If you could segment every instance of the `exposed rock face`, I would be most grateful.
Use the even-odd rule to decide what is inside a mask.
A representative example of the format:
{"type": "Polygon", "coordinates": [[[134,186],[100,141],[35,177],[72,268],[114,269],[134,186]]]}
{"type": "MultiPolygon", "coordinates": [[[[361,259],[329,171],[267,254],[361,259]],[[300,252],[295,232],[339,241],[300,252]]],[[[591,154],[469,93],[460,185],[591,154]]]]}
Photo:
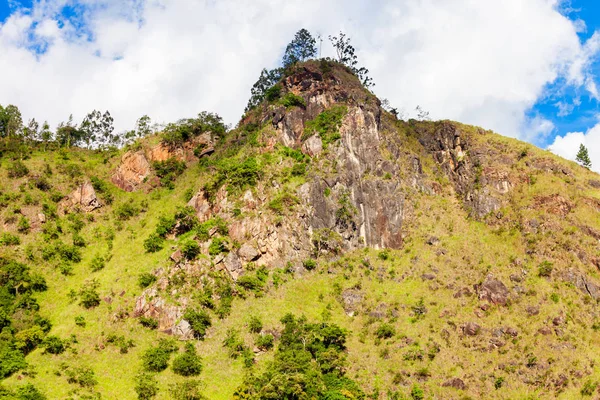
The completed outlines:
{"type": "Polygon", "coordinates": [[[315,134],[307,139],[302,146],[302,151],[306,154],[312,157],[318,156],[323,150],[323,144],[320,136],[315,134]]]}
{"type": "Polygon", "coordinates": [[[465,390],[466,386],[463,380],[459,378],[453,378],[448,380],[443,383],[442,384],[443,387],[450,387],[461,390],[465,390]]]}
{"type": "Polygon", "coordinates": [[[493,304],[502,305],[506,305],[509,297],[509,292],[507,288],[500,280],[496,279],[490,274],[481,285],[477,285],[475,288],[478,294],[480,300],[485,300],[493,304]]]}
{"type": "MultiPolygon", "coordinates": [[[[90,212],[102,206],[96,195],[95,191],[93,187],[90,182],[86,182],[77,187],[70,195],[69,198],[72,206],[76,206],[81,208],[84,212],[90,212]]],[[[45,222],[45,216],[44,219],[45,222]]]]}
{"type": "Polygon", "coordinates": [[[202,190],[195,195],[191,198],[187,205],[192,207],[196,210],[196,214],[200,222],[204,222],[210,218],[212,213],[211,206],[209,202],[205,192],[202,190]]]}
{"type": "Polygon", "coordinates": [[[167,304],[165,300],[158,295],[157,287],[152,287],[145,290],[140,297],[137,298],[134,313],[136,317],[142,316],[156,319],[159,324],[158,329],[163,332],[176,335],[183,339],[192,339],[193,332],[188,322],[182,319],[185,307],[176,306],[167,304]]]}
{"type": "Polygon", "coordinates": [[[568,282],[574,284],[579,290],[588,295],[597,301],[600,299],[600,286],[593,282],[584,274],[572,269],[563,272],[563,279],[568,282]]]}
{"type": "Polygon", "coordinates": [[[353,289],[345,289],[341,295],[342,305],[345,311],[348,316],[352,316],[355,314],[363,300],[363,295],[360,291],[353,289]]]}
{"type": "Polygon", "coordinates": [[[121,162],[116,171],[112,177],[112,182],[123,190],[130,192],[136,190],[150,174],[151,169],[150,164],[143,151],[138,151],[134,152],[128,152],[123,155],[121,162]]]}
{"type": "Polygon", "coordinates": [[[235,282],[241,276],[243,272],[242,264],[238,256],[233,252],[231,252],[224,258],[223,263],[225,268],[235,282]]]}
{"type": "Polygon", "coordinates": [[[465,323],[462,327],[463,334],[469,336],[475,336],[479,334],[481,330],[481,326],[476,323],[472,322],[467,322],[469,323],[465,323]]]}

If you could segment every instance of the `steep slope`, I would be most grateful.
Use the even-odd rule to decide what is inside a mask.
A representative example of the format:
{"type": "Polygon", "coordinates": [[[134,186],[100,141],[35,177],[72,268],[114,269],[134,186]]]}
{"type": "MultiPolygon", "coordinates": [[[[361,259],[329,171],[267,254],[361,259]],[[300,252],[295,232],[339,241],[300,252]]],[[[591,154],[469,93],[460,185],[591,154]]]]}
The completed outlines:
{"type": "MultiPolygon", "coordinates": [[[[208,398],[232,398],[237,390],[251,398],[261,398],[249,388],[256,377],[271,373],[269,363],[285,340],[288,324],[280,320],[288,313],[347,329],[348,334],[339,369],[371,398],[426,398],[571,398],[598,393],[598,300],[600,296],[600,179],[596,174],[530,145],[477,128],[450,121],[397,121],[342,65],[313,60],[291,69],[260,106],[246,114],[237,128],[222,137],[206,131],[174,146],[151,137],[116,155],[77,150],[35,151],[23,163],[30,172],[14,175],[16,162],[2,160],[3,259],[17,260],[45,278],[47,291],[26,293],[37,300],[39,307],[14,306],[9,326],[16,343],[26,343],[28,368],[17,369],[2,384],[13,389],[31,382],[50,398],[136,398],[137,374],[144,369],[143,354],[162,338],[174,337],[192,342],[204,362],[199,378],[181,377],[170,368],[154,375],[159,388],[156,398],[175,398],[173,385],[201,380],[201,391],[208,398]],[[36,312],[49,320],[52,329],[28,340],[36,312]],[[67,350],[53,355],[46,335],[60,337],[67,350]],[[274,350],[260,341],[270,334],[274,339],[274,350]],[[98,297],[88,309],[86,301],[94,292],[98,297]],[[31,223],[29,228],[19,230],[23,217],[31,223]]],[[[17,286],[10,295],[16,304],[27,304],[17,286]]],[[[362,397],[349,389],[336,395],[362,397]]]]}

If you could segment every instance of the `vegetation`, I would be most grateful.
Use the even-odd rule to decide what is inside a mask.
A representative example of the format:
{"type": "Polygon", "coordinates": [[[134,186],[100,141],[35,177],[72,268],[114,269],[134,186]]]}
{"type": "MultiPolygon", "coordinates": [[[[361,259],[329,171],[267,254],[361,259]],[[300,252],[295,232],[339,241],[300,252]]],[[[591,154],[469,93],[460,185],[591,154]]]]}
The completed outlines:
{"type": "Polygon", "coordinates": [[[341,125],[343,117],[347,114],[347,107],[342,105],[335,105],[319,114],[315,119],[306,122],[304,130],[303,139],[305,139],[316,133],[322,138],[324,148],[326,148],[328,144],[332,143],[340,139],[339,129],[341,125]]]}

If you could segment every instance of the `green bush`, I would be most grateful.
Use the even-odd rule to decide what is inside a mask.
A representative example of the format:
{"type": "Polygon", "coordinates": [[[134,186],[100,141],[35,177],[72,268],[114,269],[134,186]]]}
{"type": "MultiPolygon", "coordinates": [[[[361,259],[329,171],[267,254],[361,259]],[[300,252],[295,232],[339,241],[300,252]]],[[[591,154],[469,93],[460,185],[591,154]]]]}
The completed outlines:
{"type": "Polygon", "coordinates": [[[167,342],[162,342],[156,347],[152,347],[145,351],[142,356],[142,360],[144,368],[148,371],[155,372],[160,372],[164,370],[168,367],[168,363],[172,353],[177,350],[172,347],[164,345],[167,342]]]}
{"type": "Polygon", "coordinates": [[[85,327],[86,326],[86,322],[84,316],[80,315],[78,316],[76,316],[74,320],[76,325],[81,327],[85,327]]]}
{"type": "Polygon", "coordinates": [[[6,341],[0,341],[0,360],[3,360],[0,364],[0,378],[5,378],[20,370],[25,369],[28,365],[22,352],[14,348],[14,345],[6,341]]]}
{"type": "Polygon", "coordinates": [[[138,277],[138,284],[141,289],[145,288],[151,285],[155,282],[156,282],[157,278],[154,274],[148,273],[140,273],[138,277]]]}
{"type": "Polygon", "coordinates": [[[553,269],[553,264],[548,261],[544,261],[538,265],[538,276],[543,277],[550,277],[553,269]]]}
{"type": "Polygon", "coordinates": [[[288,210],[292,210],[294,206],[300,203],[300,199],[292,194],[288,192],[284,191],[284,192],[280,193],[272,200],[268,204],[269,209],[270,209],[277,214],[284,215],[288,210]]]}
{"type": "Polygon", "coordinates": [[[241,339],[237,330],[231,328],[227,330],[225,339],[223,341],[223,346],[227,348],[229,352],[229,356],[234,359],[236,359],[243,354],[243,352],[246,348],[246,347],[242,339],[241,339]]]}
{"type": "Polygon", "coordinates": [[[227,240],[223,238],[215,237],[211,242],[209,246],[208,251],[211,256],[215,256],[220,254],[224,252],[228,252],[229,250],[227,246],[227,240]]]}
{"type": "Polygon", "coordinates": [[[296,95],[292,92],[288,92],[284,97],[280,99],[280,104],[286,107],[286,108],[290,108],[295,106],[304,108],[306,107],[306,103],[304,99],[300,96],[296,95]]]}
{"type": "Polygon", "coordinates": [[[146,252],[151,253],[157,252],[163,249],[164,243],[165,239],[156,233],[152,233],[144,242],[144,248],[146,252]]]}
{"type": "Polygon", "coordinates": [[[96,386],[98,382],[96,380],[94,371],[88,367],[77,367],[72,369],[68,369],[64,372],[67,377],[67,382],[71,384],[76,384],[84,388],[90,388],[96,386]]]}
{"type": "Polygon", "coordinates": [[[193,260],[199,255],[201,250],[199,245],[193,240],[187,240],[182,244],[181,249],[182,255],[188,260],[193,260]]]}
{"type": "Polygon", "coordinates": [[[587,380],[584,384],[580,392],[582,396],[592,396],[596,391],[598,386],[598,382],[590,381],[592,380],[587,380]]]}
{"type": "Polygon", "coordinates": [[[294,164],[291,170],[291,175],[294,176],[304,176],[306,173],[306,164],[302,163],[296,163],[298,164],[294,164]]]}
{"type": "Polygon", "coordinates": [[[212,325],[211,320],[209,315],[206,311],[202,310],[197,311],[191,308],[187,308],[184,313],[183,318],[189,323],[191,327],[194,332],[194,336],[198,339],[203,340],[207,329],[212,325]]]}
{"type": "Polygon", "coordinates": [[[411,390],[411,398],[414,400],[423,400],[424,398],[424,392],[418,385],[414,385],[411,390]]]}
{"type": "Polygon", "coordinates": [[[380,325],[376,331],[375,334],[379,339],[387,339],[392,337],[396,334],[395,329],[392,325],[385,323],[381,325],[380,325]]]}
{"type": "Polygon", "coordinates": [[[96,272],[104,268],[106,264],[106,261],[103,256],[97,255],[91,260],[90,267],[92,271],[92,272],[96,272]]]}
{"type": "Polygon", "coordinates": [[[56,354],[60,354],[64,352],[66,348],[65,341],[56,336],[47,336],[42,343],[42,345],[45,349],[45,353],[56,354]]]}
{"type": "Polygon", "coordinates": [[[131,218],[137,216],[140,212],[140,208],[134,204],[130,202],[126,202],[118,206],[114,211],[115,216],[118,220],[123,221],[129,220],[131,218]]]}
{"type": "Polygon", "coordinates": [[[280,98],[281,92],[281,85],[277,84],[269,88],[265,91],[265,97],[267,101],[272,102],[280,98]]]}
{"type": "Polygon", "coordinates": [[[28,174],[29,172],[28,168],[20,161],[16,159],[8,168],[8,177],[13,178],[20,178],[28,174]]]}
{"type": "Polygon", "coordinates": [[[201,394],[201,385],[200,381],[192,380],[187,380],[182,382],[170,385],[169,392],[171,396],[174,400],[206,400],[207,398],[201,394]]]}
{"type": "Polygon", "coordinates": [[[170,158],[164,161],[154,161],[152,164],[153,170],[154,168],[156,174],[160,179],[162,185],[168,187],[172,188],[172,182],[185,171],[186,167],[185,162],[177,160],[176,158],[170,158]]]}
{"type": "Polygon", "coordinates": [[[149,400],[153,398],[159,393],[159,389],[158,383],[153,375],[146,373],[141,373],[136,376],[134,389],[136,393],[139,400],[149,400]]]}
{"type": "Polygon", "coordinates": [[[206,241],[210,239],[210,230],[216,227],[216,231],[221,235],[224,236],[228,235],[228,227],[225,220],[219,217],[214,217],[198,225],[196,229],[196,237],[201,241],[206,241]]]}
{"type": "Polygon", "coordinates": [[[176,234],[179,235],[186,233],[194,229],[198,225],[198,221],[195,209],[189,206],[183,207],[178,207],[176,212],[174,216],[176,230],[176,234]]]}
{"type": "Polygon", "coordinates": [[[317,262],[315,260],[311,259],[308,259],[303,262],[303,264],[304,268],[310,271],[310,270],[314,270],[317,266],[317,262]]]}
{"type": "Polygon", "coordinates": [[[157,320],[153,318],[141,316],[139,319],[140,324],[145,327],[153,330],[158,328],[159,324],[157,320]]]}
{"type": "Polygon", "coordinates": [[[179,355],[174,359],[172,367],[174,373],[180,375],[188,377],[189,376],[196,376],[200,374],[202,369],[202,365],[201,358],[197,354],[193,343],[187,342],[184,353],[179,355]]]}
{"type": "Polygon", "coordinates": [[[80,289],[78,293],[80,301],[79,304],[87,309],[95,307],[100,304],[100,296],[97,290],[99,286],[98,280],[93,280],[91,281],[87,281],[80,289]]]}
{"type": "Polygon", "coordinates": [[[21,242],[19,237],[15,235],[11,234],[7,232],[5,232],[0,235],[0,244],[6,246],[15,246],[20,244],[21,242]]]}
{"type": "Polygon", "coordinates": [[[261,320],[256,316],[251,316],[248,323],[248,327],[250,332],[253,333],[259,333],[262,331],[263,325],[261,320]]]}
{"type": "Polygon", "coordinates": [[[340,138],[339,129],[343,119],[347,112],[347,107],[342,105],[335,105],[319,114],[312,120],[306,122],[302,140],[304,140],[316,133],[321,137],[323,143],[323,147],[326,148],[328,144],[332,143],[340,138]]]}
{"type": "Polygon", "coordinates": [[[256,345],[259,349],[267,351],[273,348],[274,343],[274,339],[273,335],[269,334],[264,334],[266,335],[259,335],[256,341],[256,345]]]}
{"type": "Polygon", "coordinates": [[[17,230],[21,233],[25,233],[24,234],[28,233],[31,227],[29,221],[25,216],[21,216],[21,218],[20,218],[17,226],[17,230]]]}

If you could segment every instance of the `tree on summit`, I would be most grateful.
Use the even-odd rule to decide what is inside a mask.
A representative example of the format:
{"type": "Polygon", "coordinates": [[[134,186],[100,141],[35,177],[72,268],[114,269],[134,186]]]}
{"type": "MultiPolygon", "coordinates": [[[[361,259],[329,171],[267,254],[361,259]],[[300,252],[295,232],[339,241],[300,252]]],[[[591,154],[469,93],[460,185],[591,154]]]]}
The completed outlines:
{"type": "Polygon", "coordinates": [[[298,62],[305,61],[316,56],[317,52],[316,45],[316,41],[307,29],[300,29],[295,35],[294,39],[287,45],[283,58],[283,67],[286,68],[298,62]]]}
{"type": "Polygon", "coordinates": [[[590,169],[592,165],[591,161],[589,157],[588,150],[583,144],[580,144],[579,150],[576,156],[576,161],[581,164],[584,168],[590,169]]]}
{"type": "Polygon", "coordinates": [[[355,53],[355,48],[350,43],[350,38],[344,33],[340,31],[339,36],[333,36],[329,35],[329,39],[336,51],[337,61],[349,67],[352,71],[359,79],[364,86],[368,88],[375,85],[372,79],[368,75],[369,70],[364,67],[358,67],[358,58],[355,53]]]}

